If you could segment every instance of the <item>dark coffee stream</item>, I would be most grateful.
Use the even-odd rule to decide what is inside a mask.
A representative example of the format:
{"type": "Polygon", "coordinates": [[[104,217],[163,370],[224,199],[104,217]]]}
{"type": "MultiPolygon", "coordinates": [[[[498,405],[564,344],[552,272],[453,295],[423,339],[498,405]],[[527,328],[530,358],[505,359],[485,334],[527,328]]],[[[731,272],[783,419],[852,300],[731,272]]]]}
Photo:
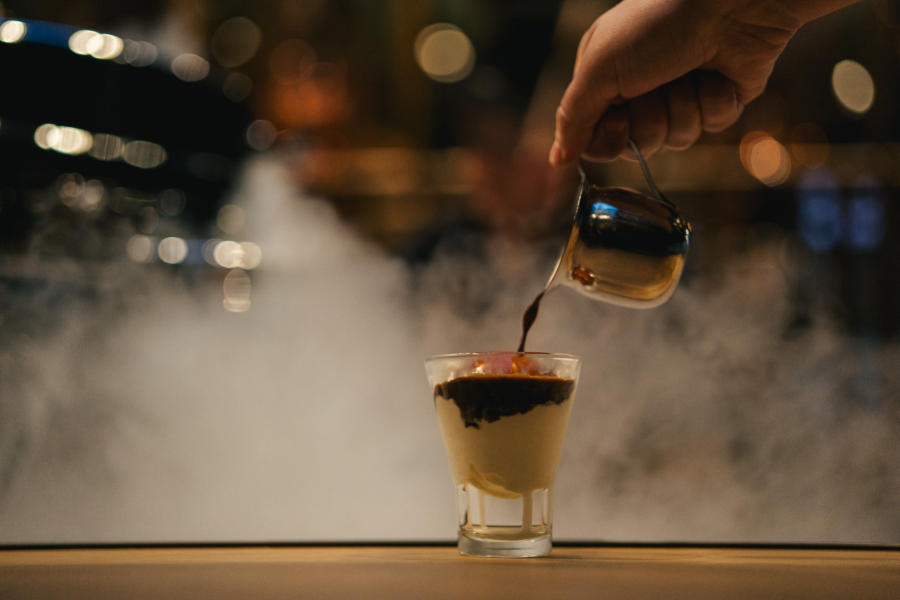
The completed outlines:
{"type": "Polygon", "coordinates": [[[546,288],[540,292],[524,312],[522,320],[522,333],[517,351],[518,352],[525,352],[525,345],[528,333],[535,321],[539,311],[540,303],[545,294],[548,290],[546,288]]]}

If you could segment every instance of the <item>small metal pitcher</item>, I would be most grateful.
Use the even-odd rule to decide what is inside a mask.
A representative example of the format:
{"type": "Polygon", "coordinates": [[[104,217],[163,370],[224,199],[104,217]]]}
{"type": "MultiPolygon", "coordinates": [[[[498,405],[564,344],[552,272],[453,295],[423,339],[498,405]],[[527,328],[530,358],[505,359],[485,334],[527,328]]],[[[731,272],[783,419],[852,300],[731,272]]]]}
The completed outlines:
{"type": "Polygon", "coordinates": [[[631,308],[652,308],[664,303],[671,297],[680,280],[691,237],[691,225],[659,191],[637,146],[629,139],[629,144],[637,156],[652,196],[628,188],[599,186],[591,182],[580,162],[581,181],[573,226],[566,246],[547,285],[547,290],[558,285],[566,285],[591,298],[631,308]]]}

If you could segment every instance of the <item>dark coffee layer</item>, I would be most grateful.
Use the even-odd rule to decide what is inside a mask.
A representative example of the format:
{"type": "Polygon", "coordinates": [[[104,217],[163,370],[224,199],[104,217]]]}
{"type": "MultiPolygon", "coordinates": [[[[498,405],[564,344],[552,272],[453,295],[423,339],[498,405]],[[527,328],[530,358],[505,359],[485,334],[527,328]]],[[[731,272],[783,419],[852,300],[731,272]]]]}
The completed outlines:
{"type": "Polygon", "coordinates": [[[570,397],[574,389],[575,380],[549,376],[541,376],[510,374],[502,375],[477,375],[460,377],[436,385],[434,391],[435,401],[439,398],[452,401],[457,405],[466,427],[479,428],[478,421],[494,422],[502,417],[526,413],[536,406],[546,404],[560,404],[570,397]]]}

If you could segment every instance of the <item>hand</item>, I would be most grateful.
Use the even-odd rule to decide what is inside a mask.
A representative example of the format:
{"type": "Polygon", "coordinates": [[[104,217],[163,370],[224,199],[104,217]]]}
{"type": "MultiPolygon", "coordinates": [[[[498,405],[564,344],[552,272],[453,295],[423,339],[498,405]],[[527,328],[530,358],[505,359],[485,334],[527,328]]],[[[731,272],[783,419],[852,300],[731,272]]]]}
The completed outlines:
{"type": "Polygon", "coordinates": [[[682,150],[692,145],[703,131],[719,132],[737,121],[745,105],[762,93],[776,61],[790,39],[804,22],[852,2],[845,0],[625,0],[599,17],[583,36],[579,46],[572,79],[557,110],[555,139],[549,161],[556,166],[571,162],[583,154],[590,160],[611,160],[619,156],[635,159],[625,143],[630,135],[647,157],[663,146],[682,150]]]}

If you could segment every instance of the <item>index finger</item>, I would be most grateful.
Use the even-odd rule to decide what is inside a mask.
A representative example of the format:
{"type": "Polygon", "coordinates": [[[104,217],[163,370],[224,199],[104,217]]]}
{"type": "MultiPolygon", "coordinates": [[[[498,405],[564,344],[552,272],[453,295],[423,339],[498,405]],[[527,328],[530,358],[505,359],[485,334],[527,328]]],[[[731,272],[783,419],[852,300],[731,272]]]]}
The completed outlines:
{"type": "Polygon", "coordinates": [[[609,106],[613,98],[604,96],[594,85],[586,86],[584,78],[575,77],[567,88],[557,109],[555,119],[556,123],[554,140],[549,157],[551,165],[557,166],[571,162],[587,148],[593,136],[594,126],[609,106]]]}

